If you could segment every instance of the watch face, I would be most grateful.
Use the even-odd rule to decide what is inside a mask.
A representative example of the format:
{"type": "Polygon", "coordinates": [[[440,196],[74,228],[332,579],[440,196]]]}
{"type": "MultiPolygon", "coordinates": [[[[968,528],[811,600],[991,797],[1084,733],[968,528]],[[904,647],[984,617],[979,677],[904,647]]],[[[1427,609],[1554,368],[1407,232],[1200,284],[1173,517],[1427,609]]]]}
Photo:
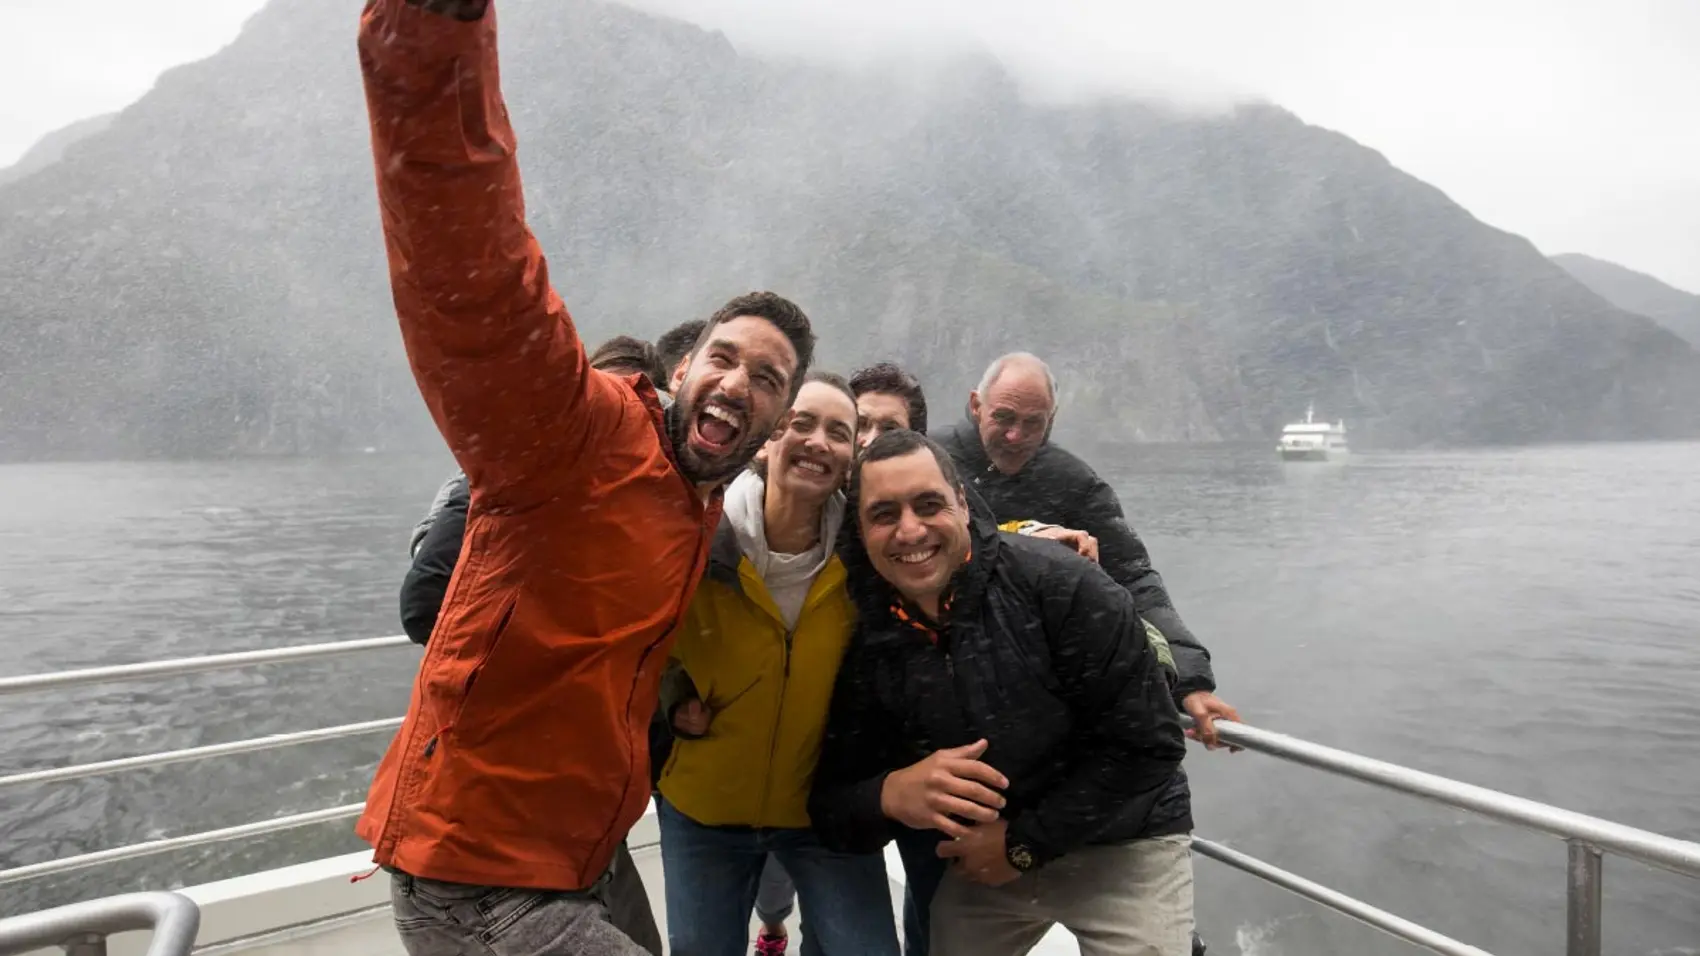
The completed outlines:
{"type": "Polygon", "coordinates": [[[1033,855],[1028,848],[1019,845],[1010,848],[1008,854],[1009,861],[1015,869],[1024,872],[1032,868],[1034,861],[1033,855]]]}

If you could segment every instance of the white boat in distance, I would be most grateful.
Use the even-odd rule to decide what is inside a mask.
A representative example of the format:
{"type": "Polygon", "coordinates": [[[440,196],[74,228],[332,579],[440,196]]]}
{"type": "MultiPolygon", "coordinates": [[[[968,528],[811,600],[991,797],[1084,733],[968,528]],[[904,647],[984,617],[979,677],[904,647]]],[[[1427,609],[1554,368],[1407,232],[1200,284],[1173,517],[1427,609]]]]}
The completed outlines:
{"type": "Polygon", "coordinates": [[[1315,422],[1314,417],[1314,405],[1308,405],[1304,421],[1285,425],[1278,444],[1278,453],[1284,461],[1335,461],[1344,459],[1349,453],[1344,422],[1315,422]]]}

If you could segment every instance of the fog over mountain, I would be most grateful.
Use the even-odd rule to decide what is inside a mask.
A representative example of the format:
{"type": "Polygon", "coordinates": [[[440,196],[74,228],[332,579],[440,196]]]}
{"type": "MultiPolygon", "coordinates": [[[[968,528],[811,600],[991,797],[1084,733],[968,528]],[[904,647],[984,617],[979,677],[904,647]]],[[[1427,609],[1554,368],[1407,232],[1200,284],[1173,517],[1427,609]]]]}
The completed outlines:
{"type": "MultiPolygon", "coordinates": [[[[1020,347],[1049,357],[1062,377],[1062,437],[1198,441],[1265,439],[1307,405],[1352,423],[1355,443],[1389,445],[1687,436],[1700,432],[1700,355],[1654,321],[1605,303],[1520,237],[1493,228],[1370,149],[1267,104],[1195,113],[1128,99],[1033,103],[999,63],[974,55],[906,69],[848,71],[742,54],[720,33],[591,0],[503,7],[504,78],[526,175],[531,221],[552,261],[552,275],[590,342],[622,330],[652,336],[749,288],[774,288],[800,301],[818,323],[823,364],[843,370],[889,357],[924,375],[940,422],[949,420],[987,359],[1020,347]]],[[[305,453],[437,445],[403,359],[386,282],[350,5],[340,0],[274,0],[216,57],[167,72],[149,94],[51,165],[0,189],[0,458],[305,453]]]]}

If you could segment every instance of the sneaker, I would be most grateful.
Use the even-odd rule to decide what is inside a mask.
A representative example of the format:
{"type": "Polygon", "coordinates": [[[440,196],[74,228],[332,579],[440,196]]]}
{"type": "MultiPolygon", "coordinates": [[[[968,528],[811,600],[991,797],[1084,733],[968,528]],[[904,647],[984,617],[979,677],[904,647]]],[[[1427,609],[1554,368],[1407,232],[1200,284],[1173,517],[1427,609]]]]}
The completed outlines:
{"type": "Polygon", "coordinates": [[[788,935],[772,935],[762,932],[757,937],[754,950],[755,956],[784,956],[788,947],[788,935]]]}

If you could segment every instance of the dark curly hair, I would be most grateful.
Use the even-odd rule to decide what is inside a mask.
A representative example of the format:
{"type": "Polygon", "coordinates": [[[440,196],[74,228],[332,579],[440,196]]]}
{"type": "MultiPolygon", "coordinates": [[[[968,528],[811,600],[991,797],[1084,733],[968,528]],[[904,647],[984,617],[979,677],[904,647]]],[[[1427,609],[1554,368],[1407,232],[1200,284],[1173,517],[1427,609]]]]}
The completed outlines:
{"type": "Polygon", "coordinates": [[[927,432],[927,405],[923,390],[917,378],[893,363],[883,362],[853,373],[849,381],[850,389],[858,397],[867,393],[894,395],[904,400],[908,409],[910,430],[923,435],[927,432]]]}
{"type": "Polygon", "coordinates": [[[707,325],[707,321],[702,319],[694,319],[681,323],[659,337],[656,341],[656,347],[668,375],[678,366],[679,362],[692,352],[707,325]]]}
{"type": "Polygon", "coordinates": [[[763,291],[747,293],[734,298],[718,310],[708,319],[692,351],[704,345],[715,326],[746,316],[764,319],[774,325],[790,342],[797,356],[797,366],[792,376],[790,393],[793,398],[805,382],[807,373],[813,359],[816,341],[809,318],[796,304],[775,293],[763,291]]]}

